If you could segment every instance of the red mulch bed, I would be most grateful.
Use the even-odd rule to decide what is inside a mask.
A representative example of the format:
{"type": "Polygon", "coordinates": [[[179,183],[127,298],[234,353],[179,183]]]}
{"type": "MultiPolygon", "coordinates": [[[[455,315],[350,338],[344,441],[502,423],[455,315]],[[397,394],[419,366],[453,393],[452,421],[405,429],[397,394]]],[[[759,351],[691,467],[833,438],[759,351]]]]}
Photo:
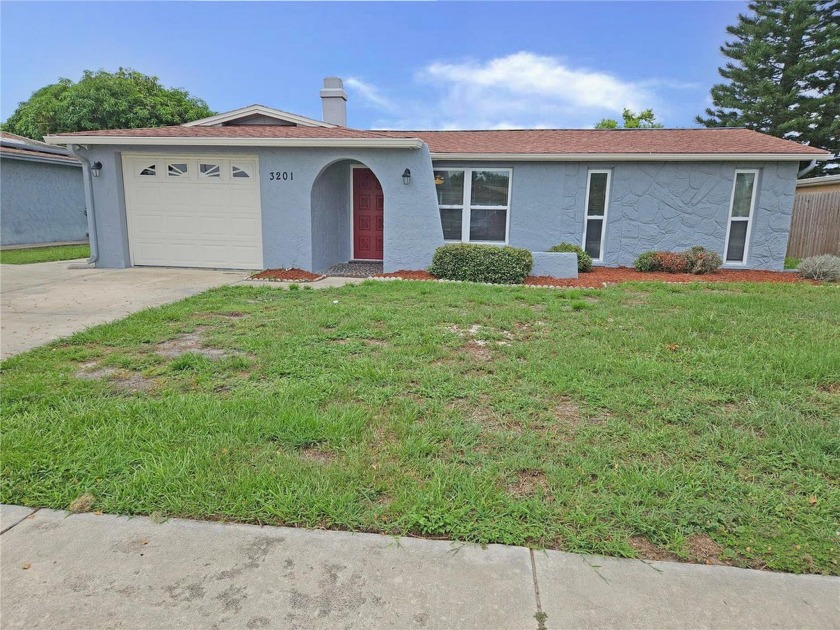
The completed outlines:
{"type": "MultiPolygon", "coordinates": [[[[809,282],[816,285],[820,283],[800,278],[796,272],[784,272],[753,270],[741,270],[723,269],[713,273],[701,275],[657,272],[640,272],[632,268],[622,267],[595,267],[592,271],[583,273],[576,279],[561,279],[544,276],[529,276],[525,281],[525,285],[534,286],[577,287],[600,287],[606,284],[615,284],[625,282],[639,282],[660,281],[676,283],[705,282],[763,282],[786,283],[809,282]]],[[[399,278],[409,280],[436,280],[435,276],[425,271],[400,270],[395,272],[375,276],[385,278],[399,278]]]]}
{"type": "Polygon", "coordinates": [[[310,282],[317,281],[325,276],[313,273],[296,268],[288,269],[271,269],[260,272],[250,276],[250,279],[257,280],[263,280],[281,282],[310,282]]]}

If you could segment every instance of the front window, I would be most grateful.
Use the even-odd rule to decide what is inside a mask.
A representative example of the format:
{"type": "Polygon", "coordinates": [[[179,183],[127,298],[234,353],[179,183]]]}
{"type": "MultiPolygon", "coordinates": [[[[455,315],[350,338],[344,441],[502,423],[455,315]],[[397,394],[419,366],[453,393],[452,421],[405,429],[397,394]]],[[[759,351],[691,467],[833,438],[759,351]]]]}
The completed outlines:
{"type": "Polygon", "coordinates": [[[586,252],[596,261],[602,261],[604,235],[608,206],[610,175],[610,171],[601,170],[597,171],[593,170],[588,172],[585,214],[585,221],[583,245],[586,252]]]}
{"type": "Polygon", "coordinates": [[[746,262],[748,245],[748,239],[751,217],[755,203],[756,183],[759,171],[751,170],[749,171],[736,171],[731,204],[730,217],[727,232],[725,262],[732,264],[742,264],[746,262]]]}
{"type": "Polygon", "coordinates": [[[434,172],[441,222],[445,241],[452,241],[498,243],[505,243],[509,240],[507,231],[510,193],[511,169],[459,169],[457,170],[438,170],[434,172]]]}

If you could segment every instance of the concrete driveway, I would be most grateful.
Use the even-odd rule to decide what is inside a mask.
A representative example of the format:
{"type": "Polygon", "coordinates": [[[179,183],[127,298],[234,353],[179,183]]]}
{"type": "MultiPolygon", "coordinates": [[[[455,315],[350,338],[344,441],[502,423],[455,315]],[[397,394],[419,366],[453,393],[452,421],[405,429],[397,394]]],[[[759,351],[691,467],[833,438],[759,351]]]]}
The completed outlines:
{"type": "Polygon", "coordinates": [[[215,287],[242,282],[251,272],[160,268],[98,269],[84,266],[84,261],[61,261],[23,265],[0,265],[0,356],[6,358],[92,326],[115,320],[143,309],[177,301],[215,287]]]}

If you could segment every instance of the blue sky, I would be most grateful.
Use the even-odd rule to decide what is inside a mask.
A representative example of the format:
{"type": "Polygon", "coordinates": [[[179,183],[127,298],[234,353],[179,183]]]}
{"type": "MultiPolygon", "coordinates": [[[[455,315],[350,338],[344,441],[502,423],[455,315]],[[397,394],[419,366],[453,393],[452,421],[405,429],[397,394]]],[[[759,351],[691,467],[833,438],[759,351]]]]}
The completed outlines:
{"type": "Polygon", "coordinates": [[[183,87],[220,112],[256,102],[320,119],[319,89],[324,75],[343,76],[348,90],[348,125],[360,128],[401,128],[588,127],[604,117],[619,117],[622,107],[653,108],[667,127],[693,126],[693,117],[709,104],[709,89],[716,80],[726,28],[747,5],[743,2],[589,2],[333,3],[5,2],[0,6],[0,116],[4,121],[33,91],[64,76],[77,81],[84,69],[128,67],[159,77],[165,85],[183,87]]]}

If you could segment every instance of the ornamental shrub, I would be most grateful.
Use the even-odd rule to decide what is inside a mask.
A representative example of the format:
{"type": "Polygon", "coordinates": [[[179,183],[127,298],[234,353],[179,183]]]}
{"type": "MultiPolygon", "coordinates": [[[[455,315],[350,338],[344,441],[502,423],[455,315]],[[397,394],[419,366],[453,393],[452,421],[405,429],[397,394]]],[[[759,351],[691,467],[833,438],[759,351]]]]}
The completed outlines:
{"type": "Polygon", "coordinates": [[[693,246],[683,254],[686,261],[688,272],[695,274],[704,274],[716,271],[720,268],[723,262],[721,257],[716,252],[707,251],[703,246],[693,246]]]}
{"type": "Polygon", "coordinates": [[[686,273],[689,269],[688,262],[684,253],[664,252],[657,252],[655,258],[658,269],[657,270],[669,273],[686,273]]]}
{"type": "Polygon", "coordinates": [[[646,251],[639,255],[634,264],[635,269],[641,272],[650,272],[659,270],[656,268],[657,262],[657,258],[658,252],[652,251],[646,251]]]}
{"type": "Polygon", "coordinates": [[[840,281],[840,257],[827,254],[804,258],[799,264],[799,273],[801,277],[809,279],[832,282],[840,281]]]}
{"type": "Polygon", "coordinates": [[[548,252],[568,252],[577,254],[579,272],[589,272],[592,268],[592,258],[588,253],[579,246],[567,242],[563,242],[550,248],[548,252]]]}
{"type": "Polygon", "coordinates": [[[455,280],[504,284],[521,284],[533,268],[533,258],[530,251],[507,246],[501,247],[490,245],[468,244],[448,244],[436,249],[429,272],[439,278],[455,280]]]}

